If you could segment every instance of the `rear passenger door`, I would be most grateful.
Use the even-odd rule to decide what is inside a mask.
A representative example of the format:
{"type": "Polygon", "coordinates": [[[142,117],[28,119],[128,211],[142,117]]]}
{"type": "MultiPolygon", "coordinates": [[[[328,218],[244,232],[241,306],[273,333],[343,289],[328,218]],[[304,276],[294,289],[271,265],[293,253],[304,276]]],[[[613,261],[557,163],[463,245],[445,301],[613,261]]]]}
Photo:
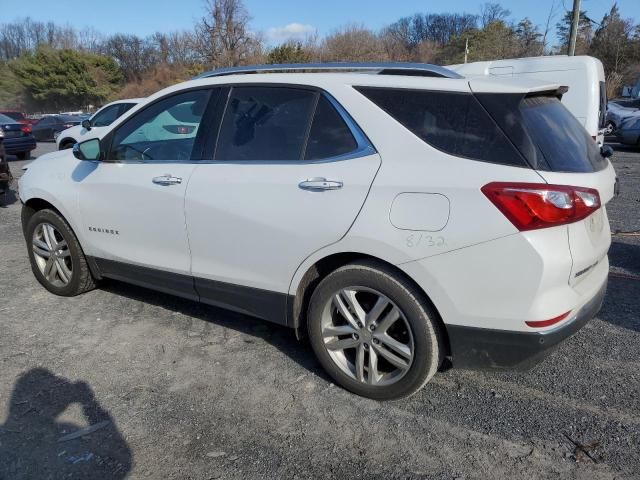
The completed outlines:
{"type": "Polygon", "coordinates": [[[340,239],[348,230],[359,212],[380,164],[380,158],[358,127],[337,102],[325,92],[300,87],[244,85],[231,88],[221,97],[217,109],[217,123],[206,160],[197,166],[187,188],[185,208],[196,287],[203,301],[230,307],[279,323],[285,322],[286,295],[294,272],[305,258],[317,250],[340,239]]]}

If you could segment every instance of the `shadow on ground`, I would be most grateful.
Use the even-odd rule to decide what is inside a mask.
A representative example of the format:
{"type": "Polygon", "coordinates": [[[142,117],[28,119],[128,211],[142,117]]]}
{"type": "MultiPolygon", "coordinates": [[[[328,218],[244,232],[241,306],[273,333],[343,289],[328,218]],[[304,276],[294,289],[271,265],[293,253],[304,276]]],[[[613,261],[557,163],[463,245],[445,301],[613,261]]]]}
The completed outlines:
{"type": "Polygon", "coordinates": [[[613,241],[609,251],[610,266],[620,268],[634,275],[640,275],[640,244],[634,244],[617,241],[613,241]]]}
{"type": "MultiPolygon", "coordinates": [[[[154,305],[175,312],[231,329],[247,335],[259,338],[277,348],[301,366],[319,377],[332,382],[316,359],[306,338],[298,342],[292,329],[249,316],[193,301],[167,295],[148,289],[109,279],[104,279],[99,283],[99,288],[110,293],[148,304],[154,305]]],[[[252,343],[251,339],[246,339],[245,342],[252,343]]]]}
{"type": "Polygon", "coordinates": [[[72,382],[43,368],[35,368],[21,375],[15,383],[10,399],[7,419],[0,427],[0,479],[64,478],[123,479],[128,475],[132,465],[132,453],[110,414],[102,408],[89,385],[82,381],[72,382]],[[80,406],[85,425],[78,425],[58,418],[73,404],[80,406]]]}
{"type": "Polygon", "coordinates": [[[18,196],[16,191],[10,186],[9,189],[0,195],[0,208],[6,208],[12,205],[18,201],[18,196]]]}

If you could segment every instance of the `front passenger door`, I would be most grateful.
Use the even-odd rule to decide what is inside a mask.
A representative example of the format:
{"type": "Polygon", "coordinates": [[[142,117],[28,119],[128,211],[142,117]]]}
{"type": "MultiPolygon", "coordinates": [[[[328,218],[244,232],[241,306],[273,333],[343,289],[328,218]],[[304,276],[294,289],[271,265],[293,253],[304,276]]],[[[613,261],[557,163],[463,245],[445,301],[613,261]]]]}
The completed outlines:
{"type": "Polygon", "coordinates": [[[109,146],[106,160],[95,164],[94,169],[79,179],[80,187],[79,203],[85,228],[90,239],[90,255],[97,258],[98,265],[105,275],[159,288],[191,298],[196,298],[190,276],[190,256],[184,214],[185,189],[194,168],[193,158],[199,155],[199,147],[202,134],[200,127],[211,93],[208,88],[181,93],[162,99],[143,109],[120,125],[102,141],[109,146]]]}

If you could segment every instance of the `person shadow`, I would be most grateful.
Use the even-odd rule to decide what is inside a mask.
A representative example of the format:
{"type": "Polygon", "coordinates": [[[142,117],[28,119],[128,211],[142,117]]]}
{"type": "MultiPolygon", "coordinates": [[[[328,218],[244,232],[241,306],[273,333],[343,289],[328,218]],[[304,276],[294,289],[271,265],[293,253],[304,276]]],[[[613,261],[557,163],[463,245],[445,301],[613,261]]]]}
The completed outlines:
{"type": "Polygon", "coordinates": [[[132,452],[109,413],[99,403],[89,385],[82,381],[72,382],[43,368],[36,368],[23,373],[16,381],[9,402],[8,415],[4,424],[0,424],[0,480],[43,479],[69,478],[74,479],[125,479],[132,467],[132,452]],[[79,407],[85,420],[86,426],[58,419],[74,403],[79,407]]]}

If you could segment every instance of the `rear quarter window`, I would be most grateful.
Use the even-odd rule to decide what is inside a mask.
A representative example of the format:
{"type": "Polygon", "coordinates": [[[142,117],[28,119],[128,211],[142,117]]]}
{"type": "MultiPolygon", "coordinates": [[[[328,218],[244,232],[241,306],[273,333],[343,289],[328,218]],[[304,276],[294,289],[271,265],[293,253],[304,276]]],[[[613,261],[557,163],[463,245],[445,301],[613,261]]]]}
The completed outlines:
{"type": "Polygon", "coordinates": [[[474,160],[524,167],[529,166],[523,158],[473,95],[469,93],[362,87],[355,88],[406,128],[426,143],[448,154],[474,160]]]}

